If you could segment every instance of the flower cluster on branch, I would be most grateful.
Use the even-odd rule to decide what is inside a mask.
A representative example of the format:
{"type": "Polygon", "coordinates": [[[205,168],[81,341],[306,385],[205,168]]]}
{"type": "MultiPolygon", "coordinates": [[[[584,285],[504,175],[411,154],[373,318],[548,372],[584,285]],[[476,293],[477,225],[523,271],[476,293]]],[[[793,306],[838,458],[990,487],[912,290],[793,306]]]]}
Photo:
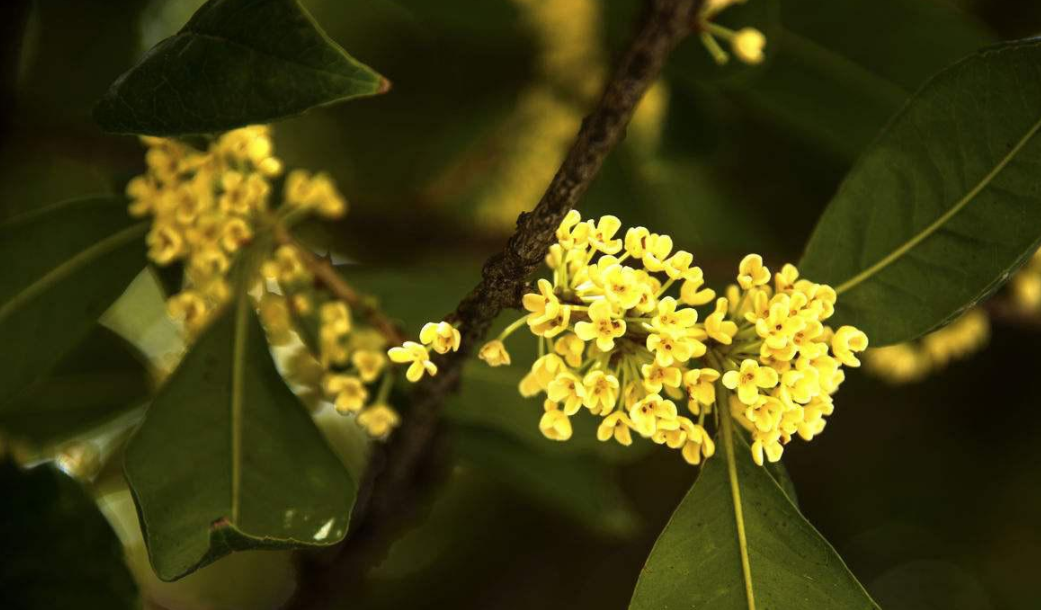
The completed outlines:
{"type": "Polygon", "coordinates": [[[537,280],[537,291],[524,295],[525,314],[480,350],[479,356],[493,367],[511,363],[503,340],[525,325],[537,339],[539,356],[518,388],[525,397],[546,394],[540,428],[547,439],[566,440],[572,436],[571,417],[584,410],[599,418],[598,438],[630,445],[634,433],[680,451],[686,461],[694,465],[715,453],[708,427],[717,426],[719,417],[731,417],[750,433],[753,459],[759,464],[780,459],[784,446],[796,435],[808,441],[821,432],[833,410],[832,397],[844,379],[843,366],[860,366],[856,354],[867,349],[867,335],[850,325],[834,329],[824,323],[833,315],[836,295],[832,288],[801,278],[792,264],[773,274],[754,253],[741,260],[736,284],[728,286],[721,297],[705,285],[704,275],[689,252],[675,248],[672,238],[637,226],[621,234],[621,221],[612,215],[584,222],[575,210],[563,219],[545,261],[553,276],[537,280]]]}

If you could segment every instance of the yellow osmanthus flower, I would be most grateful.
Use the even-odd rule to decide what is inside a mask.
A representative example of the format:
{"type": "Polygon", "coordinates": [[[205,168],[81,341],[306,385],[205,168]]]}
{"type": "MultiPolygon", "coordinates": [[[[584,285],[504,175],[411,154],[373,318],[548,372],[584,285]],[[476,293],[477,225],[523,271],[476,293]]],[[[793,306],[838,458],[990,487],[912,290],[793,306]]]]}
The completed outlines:
{"type": "Polygon", "coordinates": [[[421,344],[407,340],[402,346],[391,348],[388,352],[389,359],[396,363],[411,363],[406,373],[406,378],[413,383],[419,381],[425,373],[433,376],[437,374],[437,366],[431,361],[428,350],[421,344]]]}
{"type": "Polygon", "coordinates": [[[399,416],[395,410],[386,404],[378,403],[366,409],[357,415],[357,423],[367,431],[369,435],[375,438],[382,438],[386,436],[395,428],[399,425],[400,420],[399,416]]]}
{"type": "Polygon", "coordinates": [[[491,366],[496,367],[510,364],[511,360],[503,342],[499,340],[495,340],[484,345],[479,352],[479,357],[491,366]]]}
{"type": "Polygon", "coordinates": [[[420,339],[423,344],[428,346],[436,352],[440,354],[444,354],[450,351],[458,351],[461,339],[461,334],[459,330],[447,322],[442,321],[437,323],[428,323],[423,326],[420,333],[420,339]]]}
{"type": "Polygon", "coordinates": [[[719,45],[718,39],[729,43],[734,56],[743,63],[752,65],[762,63],[765,58],[763,51],[767,41],[762,32],[752,27],[745,27],[735,31],[713,22],[717,14],[732,5],[742,3],[746,0],[709,0],[702,5],[699,17],[699,23],[702,43],[716,62],[721,65],[727,63],[729,56],[719,45]]]}
{"type": "Polygon", "coordinates": [[[240,264],[257,264],[265,281],[249,288],[270,343],[277,346],[301,345],[290,358],[286,375],[304,398],[328,396],[340,413],[358,413],[357,422],[378,438],[397,425],[398,417],[386,402],[391,376],[386,373],[386,341],[379,336],[363,345],[353,338],[370,336],[371,328],[354,328],[349,307],[315,284],[301,249],[289,243],[276,245],[270,235],[291,225],[290,221],[311,214],[338,219],[346,210],[346,202],[328,175],[296,170],[289,172],[281,192],[275,192],[272,181],[283,174],[283,162],[276,157],[269,129],[261,125],[224,132],[203,151],[178,140],[145,136],[147,172],[126,184],[130,215],[151,218],[152,228],[146,238],[150,258],[159,265],[184,264],[184,289],[167,301],[170,316],[182,320],[190,339],[198,335],[231,294],[227,275],[240,261],[239,252],[249,246],[253,252],[240,264]],[[384,380],[378,392],[366,386],[384,380]],[[373,394],[377,397],[373,406],[366,405],[373,394]]]}
{"type": "Polygon", "coordinates": [[[850,326],[832,329],[825,324],[834,312],[837,295],[831,288],[800,277],[792,264],[773,275],[757,254],[742,259],[733,284],[718,299],[714,290],[704,287],[704,275],[691,254],[677,248],[672,238],[637,226],[622,233],[621,222],[611,215],[591,222],[573,210],[564,217],[545,259],[551,277],[538,280],[535,291],[523,296],[525,313],[482,349],[482,360],[502,365],[503,341],[518,329],[527,327],[536,340],[540,356],[520,382],[520,393],[527,397],[546,393],[540,429],[550,439],[563,440],[572,436],[571,417],[591,415],[600,418],[596,437],[629,445],[634,434],[679,451],[687,463],[698,464],[716,452],[711,430],[720,430],[720,417],[731,417],[748,434],[752,457],[759,464],[780,459],[785,446],[796,436],[808,441],[821,432],[834,409],[832,398],[844,379],[843,366],[856,366],[867,345],[867,335],[850,326]],[[711,306],[711,311],[698,313],[700,306],[711,306]],[[686,402],[685,415],[676,407],[686,402]]]}

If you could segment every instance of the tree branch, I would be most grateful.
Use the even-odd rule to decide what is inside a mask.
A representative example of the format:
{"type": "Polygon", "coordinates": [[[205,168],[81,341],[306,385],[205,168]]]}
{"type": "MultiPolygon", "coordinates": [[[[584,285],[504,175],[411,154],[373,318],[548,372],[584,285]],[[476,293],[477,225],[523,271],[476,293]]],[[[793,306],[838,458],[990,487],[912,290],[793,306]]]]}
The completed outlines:
{"type": "Polygon", "coordinates": [[[280,224],[276,224],[274,228],[275,239],[278,243],[295,247],[302,263],[315,278],[320,283],[338,299],[348,304],[352,310],[358,314],[386,338],[390,345],[400,345],[405,339],[403,332],[375,306],[352,288],[328,262],[315,256],[309,249],[298,244],[286,228],[280,224]]]}
{"type": "Polygon", "coordinates": [[[693,29],[702,0],[650,0],[641,27],[622,57],[597,106],[583,122],[576,139],[547,190],[533,211],[519,216],[516,230],[502,252],[490,258],[483,267],[481,282],[461,301],[449,318],[460,327],[463,342],[459,351],[439,358],[439,374],[417,385],[403,423],[387,446],[377,446],[361,486],[352,521],[353,528],[341,555],[325,566],[307,566],[296,597],[287,608],[309,608],[327,597],[332,583],[357,578],[385,551],[385,545],[404,520],[403,507],[414,506],[422,480],[430,475],[428,456],[437,436],[439,415],[446,397],[457,389],[464,362],[482,340],[500,311],[519,302],[529,277],[541,264],[562,219],[588,189],[609,153],[622,138],[639,100],[658,77],[668,55],[693,29]]]}

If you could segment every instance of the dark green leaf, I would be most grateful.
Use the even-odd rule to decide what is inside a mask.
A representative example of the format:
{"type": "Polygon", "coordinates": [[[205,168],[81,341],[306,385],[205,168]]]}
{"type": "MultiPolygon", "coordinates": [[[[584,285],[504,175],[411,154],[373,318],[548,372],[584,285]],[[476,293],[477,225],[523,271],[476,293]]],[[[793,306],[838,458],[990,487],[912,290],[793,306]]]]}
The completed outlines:
{"type": "Polygon", "coordinates": [[[912,339],[950,321],[995,291],[1038,247],[1041,232],[1041,185],[1036,178],[1041,155],[1041,138],[1035,137],[1041,126],[1041,42],[1030,40],[1001,45],[975,54],[939,73],[919,91],[856,165],[825,212],[808,245],[800,267],[808,278],[833,285],[839,294],[835,321],[860,327],[877,347],[912,339]]]}
{"type": "Polygon", "coordinates": [[[124,467],[139,510],[151,561],[157,575],[164,580],[175,580],[235,550],[314,547],[337,543],[345,534],[356,491],[355,483],[276,370],[264,334],[243,289],[237,297],[202,335],[152,403],[141,427],[130,441],[124,467]]]}
{"type": "Polygon", "coordinates": [[[565,514],[584,526],[607,535],[624,536],[632,534],[636,528],[638,518],[606,465],[589,456],[550,456],[493,429],[460,425],[456,430],[456,449],[463,460],[491,474],[496,480],[505,482],[547,509],[565,514]]]}
{"type": "Polygon", "coordinates": [[[756,81],[746,88],[729,87],[729,91],[745,108],[845,161],[852,162],[914,90],[932,74],[966,54],[995,41],[993,36],[962,12],[929,0],[854,0],[838,3],[815,0],[785,0],[783,7],[783,26],[775,37],[768,38],[766,53],[770,62],[765,70],[756,70],[756,81]]]}
{"type": "Polygon", "coordinates": [[[95,108],[94,118],[106,131],[164,136],[216,132],[256,123],[266,123],[302,113],[314,107],[384,92],[390,87],[387,80],[354,59],[327,36],[296,0],[211,0],[199,9],[179,33],[159,43],[132,69],[118,78],[95,108]]]}
{"type": "Polygon", "coordinates": [[[144,364],[144,357],[128,343],[112,331],[96,325],[90,335],[61,361],[50,375],[0,413],[0,428],[8,435],[42,444],[66,439],[110,419],[114,416],[145,401],[151,388],[151,378],[144,364]]]}
{"type": "Polygon", "coordinates": [[[78,344],[89,334],[97,319],[116,299],[145,264],[144,238],[148,225],[129,216],[126,211],[126,200],[120,197],[95,197],[64,202],[16,217],[0,226],[0,260],[4,260],[5,270],[0,276],[0,335],[3,339],[3,365],[0,369],[0,412],[6,411],[27,388],[45,377],[67,352],[78,344]]]}
{"type": "Polygon", "coordinates": [[[0,561],[0,587],[5,608],[24,610],[117,610],[139,608],[136,587],[124,561],[123,548],[109,524],[98,510],[94,502],[77,483],[48,466],[23,471],[4,461],[0,467],[0,538],[3,542],[4,559],[0,561]]]}
{"type": "Polygon", "coordinates": [[[734,433],[732,445],[721,437],[717,455],[707,461],[694,486],[680,504],[657,541],[640,576],[630,607],[634,610],[684,608],[741,609],[750,608],[746,591],[751,590],[757,608],[796,608],[869,609],[877,607],[825,539],[805,520],[768,471],[755,465],[743,436],[734,433]],[[749,572],[743,568],[741,547],[747,548],[749,572]],[[745,546],[739,536],[738,522],[743,523],[745,546]]]}

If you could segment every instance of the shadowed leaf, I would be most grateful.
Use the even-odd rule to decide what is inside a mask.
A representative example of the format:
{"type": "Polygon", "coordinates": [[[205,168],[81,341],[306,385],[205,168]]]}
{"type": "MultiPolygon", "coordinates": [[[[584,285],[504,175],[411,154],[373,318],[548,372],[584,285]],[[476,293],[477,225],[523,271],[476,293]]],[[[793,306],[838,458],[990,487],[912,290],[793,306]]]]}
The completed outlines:
{"type": "Polygon", "coordinates": [[[91,332],[99,316],[115,301],[145,264],[144,238],[148,224],[132,218],[126,213],[126,200],[121,197],[94,197],[64,202],[15,217],[0,226],[0,260],[4,260],[5,270],[0,275],[0,335],[3,339],[5,357],[0,372],[0,412],[8,411],[26,389],[43,379],[62,358],[91,332]]]}
{"type": "Polygon", "coordinates": [[[314,107],[385,92],[389,87],[388,81],[351,57],[323,32],[296,0],[212,0],[199,9],[181,31],[152,48],[137,65],[117,79],[95,108],[93,117],[105,131],[168,136],[222,131],[255,123],[266,123],[302,113],[314,107]]]}

